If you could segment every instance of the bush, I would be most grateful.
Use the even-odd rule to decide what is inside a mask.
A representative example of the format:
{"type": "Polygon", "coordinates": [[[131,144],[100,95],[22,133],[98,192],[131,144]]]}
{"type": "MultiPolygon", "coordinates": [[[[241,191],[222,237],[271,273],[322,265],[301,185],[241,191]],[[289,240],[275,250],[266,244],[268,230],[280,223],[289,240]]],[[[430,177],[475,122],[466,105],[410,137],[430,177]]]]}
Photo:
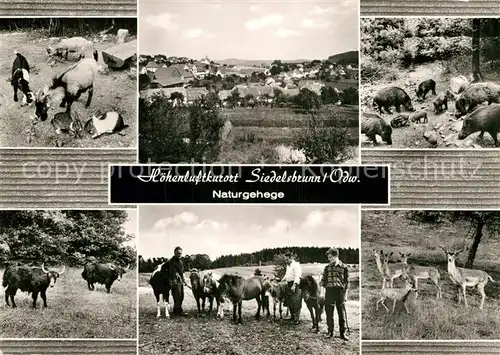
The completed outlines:
{"type": "Polygon", "coordinates": [[[359,93],[358,89],[353,87],[349,87],[349,88],[344,89],[342,95],[342,101],[341,103],[345,105],[357,105],[359,102],[359,93]]]}
{"type": "Polygon", "coordinates": [[[418,222],[435,224],[444,222],[446,218],[446,212],[434,211],[410,211],[408,212],[407,213],[407,218],[418,222]]]}
{"type": "Polygon", "coordinates": [[[156,95],[149,101],[140,98],[140,134],[139,138],[140,146],[139,159],[141,163],[157,163],[166,162],[171,163],[194,162],[200,163],[215,160],[218,152],[219,143],[219,132],[224,123],[218,108],[219,100],[212,95],[205,96],[196,100],[188,108],[175,105],[163,95],[156,95]]]}
{"type": "Polygon", "coordinates": [[[163,95],[154,95],[150,101],[141,98],[139,104],[140,119],[139,152],[139,159],[141,163],[159,163],[164,162],[175,163],[184,162],[189,160],[189,154],[188,147],[182,139],[187,138],[188,126],[183,109],[179,107],[174,107],[172,103],[163,95]]]}
{"type": "Polygon", "coordinates": [[[308,160],[316,164],[338,164],[352,157],[349,147],[350,136],[349,131],[349,124],[347,119],[342,117],[335,117],[334,113],[330,111],[328,114],[334,123],[330,127],[325,126],[322,119],[312,113],[308,119],[307,126],[298,133],[294,138],[294,144],[295,148],[303,150],[308,160]]]}

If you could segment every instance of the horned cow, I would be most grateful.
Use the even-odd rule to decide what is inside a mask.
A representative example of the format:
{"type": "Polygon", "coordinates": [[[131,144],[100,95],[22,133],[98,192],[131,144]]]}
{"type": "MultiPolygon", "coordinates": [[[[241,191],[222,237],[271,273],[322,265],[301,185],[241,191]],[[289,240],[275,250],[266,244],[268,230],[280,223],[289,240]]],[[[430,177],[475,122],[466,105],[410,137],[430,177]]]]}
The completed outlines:
{"type": "Polygon", "coordinates": [[[110,293],[110,289],[115,280],[120,281],[123,275],[129,267],[123,268],[114,265],[110,263],[106,264],[96,263],[90,263],[85,265],[82,274],[82,278],[87,281],[88,289],[92,291],[95,290],[94,283],[104,284],[108,294],[110,293]]]}
{"type": "Polygon", "coordinates": [[[42,268],[25,266],[24,265],[7,267],[4,273],[2,284],[5,288],[5,300],[7,305],[10,306],[9,297],[13,308],[17,308],[14,299],[18,289],[24,292],[31,293],[33,301],[33,308],[36,308],[36,304],[39,292],[43,302],[43,306],[47,308],[46,293],[47,287],[54,287],[56,280],[65,272],[65,266],[61,271],[47,270],[43,263],[41,267],[42,268]]]}

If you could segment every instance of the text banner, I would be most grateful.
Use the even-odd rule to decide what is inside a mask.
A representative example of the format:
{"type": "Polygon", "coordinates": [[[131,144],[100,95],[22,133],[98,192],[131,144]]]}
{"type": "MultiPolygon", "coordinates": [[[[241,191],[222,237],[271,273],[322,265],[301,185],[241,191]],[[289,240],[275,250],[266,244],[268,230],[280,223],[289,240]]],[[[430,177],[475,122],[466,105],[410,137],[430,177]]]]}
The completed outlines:
{"type": "Polygon", "coordinates": [[[271,203],[296,204],[370,204],[385,205],[389,204],[389,166],[354,166],[318,165],[309,166],[299,165],[150,165],[110,165],[110,204],[153,204],[248,203],[267,204],[271,203]]]}

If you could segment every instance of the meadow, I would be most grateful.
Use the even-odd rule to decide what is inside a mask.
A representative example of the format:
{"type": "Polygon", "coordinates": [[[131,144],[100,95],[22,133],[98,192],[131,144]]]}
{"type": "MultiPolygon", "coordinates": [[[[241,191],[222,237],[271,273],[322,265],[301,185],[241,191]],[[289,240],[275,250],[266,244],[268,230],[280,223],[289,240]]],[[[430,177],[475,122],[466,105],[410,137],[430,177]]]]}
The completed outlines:
{"type": "MultiPolygon", "coordinates": [[[[476,289],[467,288],[467,298],[470,308],[465,308],[463,302],[458,306],[456,288],[450,281],[447,271],[447,260],[445,254],[439,245],[452,248],[461,246],[470,229],[469,223],[457,222],[452,224],[440,225],[418,223],[407,219],[403,211],[362,211],[362,252],[361,259],[363,340],[438,340],[459,339],[463,340],[498,339],[500,335],[500,265],[498,261],[500,242],[492,237],[485,237],[479,246],[473,268],[487,272],[496,282],[489,281],[485,288],[486,298],[483,311],[479,309],[480,296],[476,289]],[[394,252],[393,261],[398,261],[399,252],[412,254],[407,262],[411,264],[436,267],[441,274],[442,299],[436,300],[436,287],[428,281],[420,279],[418,284],[419,294],[418,298],[412,293],[407,302],[410,314],[406,313],[403,306],[398,303],[394,314],[388,312],[380,305],[378,312],[375,306],[382,283],[382,279],[374,260],[372,248],[378,251],[382,250],[386,253],[394,252]]],[[[459,254],[457,261],[457,267],[464,267],[467,252],[459,254]]],[[[395,278],[394,287],[402,287],[402,282],[395,278]]],[[[392,301],[388,300],[385,305],[392,311],[392,301]]]]}
{"type": "MultiPolygon", "coordinates": [[[[264,315],[259,321],[254,318],[257,308],[257,302],[253,300],[243,302],[242,310],[243,324],[235,325],[232,321],[232,307],[224,307],[224,319],[216,319],[215,304],[212,314],[197,315],[196,304],[191,291],[186,286],[183,308],[189,317],[165,319],[163,312],[160,319],[156,319],[156,302],[148,281],[150,274],[139,274],[139,355],[180,354],[223,354],[246,355],[300,353],[305,354],[359,354],[359,274],[354,270],[350,276],[352,281],[346,304],[351,341],[347,344],[338,337],[338,321],[335,315],[335,333],[333,339],[326,339],[322,335],[311,332],[312,323],[308,310],[303,302],[301,313],[301,323],[294,327],[285,319],[273,319],[271,306],[271,317],[264,315]]],[[[236,273],[245,277],[253,275],[255,267],[236,267],[213,270],[218,273],[236,273]]],[[[324,264],[303,264],[303,274],[318,274],[324,268],[324,264]]],[[[265,275],[272,276],[273,265],[259,267],[265,275]]],[[[323,312],[320,332],[326,331],[326,317],[323,312]]],[[[285,318],[286,311],[282,314],[285,318]]],[[[185,278],[189,280],[187,273],[185,278]]]]}
{"type": "MultiPolygon", "coordinates": [[[[220,153],[219,160],[223,163],[256,163],[262,159],[267,159],[266,163],[274,163],[272,156],[275,147],[281,144],[286,145],[292,145],[294,138],[300,130],[307,125],[307,115],[289,108],[279,108],[257,107],[253,108],[244,108],[226,109],[221,113],[232,122],[232,129],[220,153]]],[[[321,108],[320,114],[326,114],[331,110],[334,114],[336,119],[347,119],[349,126],[350,142],[352,146],[351,152],[352,158],[344,163],[357,162],[358,154],[359,129],[358,120],[358,106],[340,106],[326,105],[321,108]]],[[[326,126],[330,126],[334,124],[333,120],[325,118],[321,122],[326,126]]]]}
{"type": "MultiPolygon", "coordinates": [[[[35,114],[34,104],[22,106],[21,102],[23,95],[18,93],[19,102],[13,102],[13,90],[10,82],[11,76],[12,64],[15,58],[14,49],[25,56],[30,66],[30,88],[35,92],[49,84],[55,74],[62,72],[75,62],[58,63],[48,57],[46,48],[59,41],[59,38],[49,38],[41,31],[5,32],[0,33],[0,39],[2,43],[2,57],[0,61],[0,104],[2,108],[0,115],[0,145],[4,147],[55,147],[58,137],[50,122],[55,113],[66,110],[59,107],[59,101],[48,110],[49,118],[43,122],[39,121],[32,127],[32,121],[29,117],[35,114]]],[[[82,139],[74,139],[68,134],[61,134],[60,138],[64,147],[93,147],[97,148],[114,147],[136,147],[136,114],[137,110],[136,75],[129,70],[108,70],[103,61],[101,51],[116,45],[116,36],[110,36],[105,40],[98,40],[87,38],[95,41],[94,46],[99,52],[98,64],[101,68],[95,80],[93,99],[89,108],[84,108],[89,92],[83,94],[71,107],[72,113],[85,123],[97,111],[104,113],[111,111],[115,111],[121,114],[125,122],[129,127],[123,130],[123,135],[115,134],[102,136],[96,139],[92,139],[90,134],[84,132],[82,139]]],[[[90,57],[92,51],[86,51],[86,57],[90,57]]]]}
{"type": "MultiPolygon", "coordinates": [[[[104,285],[95,284],[95,291],[88,290],[86,281],[81,277],[82,268],[67,268],[60,277],[53,288],[47,288],[47,303],[48,307],[44,309],[39,295],[36,309],[32,309],[32,296],[18,290],[15,300],[18,308],[13,308],[6,306],[3,295],[0,310],[0,316],[2,323],[0,330],[0,337],[5,338],[97,338],[132,339],[136,338],[137,281],[135,268],[128,270],[121,280],[113,282],[110,295],[106,291],[104,285]]],[[[2,279],[4,270],[1,270],[0,277],[2,279]]]]}

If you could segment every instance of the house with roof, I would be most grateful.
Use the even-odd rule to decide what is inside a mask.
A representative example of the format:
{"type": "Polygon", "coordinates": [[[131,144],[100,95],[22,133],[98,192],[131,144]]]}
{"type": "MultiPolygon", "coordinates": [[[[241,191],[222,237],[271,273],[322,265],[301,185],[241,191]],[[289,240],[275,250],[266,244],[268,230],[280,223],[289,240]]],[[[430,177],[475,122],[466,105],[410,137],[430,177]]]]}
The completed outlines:
{"type": "Polygon", "coordinates": [[[209,72],[209,67],[205,64],[198,62],[191,66],[191,70],[195,77],[201,79],[202,79],[211,72],[209,72]]]}
{"type": "Polygon", "coordinates": [[[158,69],[155,73],[154,79],[151,83],[153,87],[167,88],[174,87],[184,87],[184,78],[181,72],[178,68],[174,66],[164,67],[158,69]]]}
{"type": "Polygon", "coordinates": [[[186,87],[188,85],[195,80],[195,76],[191,70],[190,71],[191,66],[186,64],[177,64],[170,66],[177,68],[184,78],[185,84],[186,87]]]}
{"type": "Polygon", "coordinates": [[[146,64],[145,68],[146,70],[154,73],[159,67],[157,63],[154,61],[150,61],[146,64]]]}
{"type": "Polygon", "coordinates": [[[301,84],[299,87],[300,91],[301,90],[304,88],[306,88],[314,92],[319,95],[321,94],[321,88],[325,86],[323,83],[314,81],[306,81],[306,82],[301,84]]]}

